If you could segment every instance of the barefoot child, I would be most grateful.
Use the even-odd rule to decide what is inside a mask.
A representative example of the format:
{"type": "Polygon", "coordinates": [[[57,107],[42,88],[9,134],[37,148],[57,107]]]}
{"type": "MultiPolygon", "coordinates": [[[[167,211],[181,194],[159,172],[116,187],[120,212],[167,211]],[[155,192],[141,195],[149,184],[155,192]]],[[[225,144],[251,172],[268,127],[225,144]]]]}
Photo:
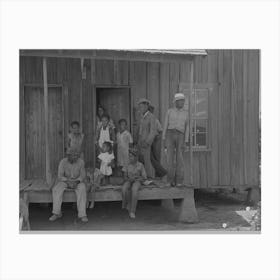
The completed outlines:
{"type": "Polygon", "coordinates": [[[129,150],[130,144],[131,146],[133,142],[132,137],[130,133],[127,129],[127,121],[124,119],[120,119],[119,122],[119,131],[117,134],[117,159],[118,167],[122,168],[121,169],[121,170],[128,165],[129,159],[129,150]]]}
{"type": "Polygon", "coordinates": [[[138,158],[137,151],[130,149],[129,152],[129,164],[124,169],[124,176],[125,182],[123,186],[122,187],[122,207],[123,209],[127,209],[131,218],[135,218],[135,214],[137,205],[138,197],[138,191],[142,184],[143,182],[147,180],[147,177],[145,169],[143,164],[138,161],[138,158]]]}
{"type": "Polygon", "coordinates": [[[91,190],[92,194],[92,201],[89,208],[93,208],[94,204],[94,197],[96,188],[100,188],[100,185],[105,185],[109,183],[109,178],[112,174],[112,168],[114,165],[114,155],[112,151],[112,144],[106,141],[102,144],[102,148],[101,152],[98,156],[98,161],[100,165],[100,169],[96,168],[94,172],[94,179],[93,186],[91,190]]]}
{"type": "Polygon", "coordinates": [[[83,160],[83,150],[84,136],[85,135],[80,132],[80,125],[78,121],[73,121],[70,126],[70,131],[67,138],[67,149],[72,148],[76,149],[80,152],[80,156],[83,160]]]}

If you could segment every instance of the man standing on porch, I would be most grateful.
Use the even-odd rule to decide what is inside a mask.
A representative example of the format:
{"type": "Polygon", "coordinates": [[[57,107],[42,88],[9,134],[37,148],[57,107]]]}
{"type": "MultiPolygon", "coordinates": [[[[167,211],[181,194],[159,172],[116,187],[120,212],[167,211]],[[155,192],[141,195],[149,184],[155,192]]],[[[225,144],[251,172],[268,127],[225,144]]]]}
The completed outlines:
{"type": "Polygon", "coordinates": [[[154,139],[157,133],[156,120],[155,116],[149,111],[149,109],[150,101],[144,98],[141,98],[138,103],[140,112],[142,116],[141,117],[139,126],[138,137],[138,144],[140,152],[143,157],[145,169],[147,174],[148,178],[154,178],[155,176],[155,172],[151,162],[151,147],[154,139]]]}
{"type": "Polygon", "coordinates": [[[183,153],[184,143],[187,143],[189,138],[188,112],[184,107],[185,101],[185,97],[183,93],[175,93],[174,99],[175,107],[168,109],[165,120],[162,137],[165,149],[167,149],[167,162],[168,172],[167,177],[168,181],[172,186],[177,185],[181,185],[184,180],[184,164],[183,153]],[[174,161],[174,155],[175,156],[176,164],[174,161]]]}
{"type": "Polygon", "coordinates": [[[76,148],[72,147],[67,150],[67,157],[61,160],[58,169],[58,183],[54,186],[52,190],[53,202],[53,215],[49,219],[50,221],[54,221],[62,216],[61,211],[61,206],[64,192],[66,188],[74,189],[77,197],[78,219],[79,217],[83,223],[88,221],[86,213],[86,201],[87,199],[86,186],[84,182],[85,176],[85,172],[84,161],[80,157],[80,151],[76,148]]]}

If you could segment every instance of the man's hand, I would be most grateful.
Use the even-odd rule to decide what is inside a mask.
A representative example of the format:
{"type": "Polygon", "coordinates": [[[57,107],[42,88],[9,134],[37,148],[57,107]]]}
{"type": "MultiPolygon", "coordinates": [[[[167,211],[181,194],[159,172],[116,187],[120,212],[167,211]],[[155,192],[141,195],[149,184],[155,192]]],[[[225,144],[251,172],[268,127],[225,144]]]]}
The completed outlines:
{"type": "Polygon", "coordinates": [[[67,184],[68,188],[75,189],[79,183],[81,181],[76,180],[74,181],[67,181],[67,184]]]}
{"type": "Polygon", "coordinates": [[[163,145],[164,149],[167,149],[167,146],[166,139],[161,140],[163,141],[163,145]]]}

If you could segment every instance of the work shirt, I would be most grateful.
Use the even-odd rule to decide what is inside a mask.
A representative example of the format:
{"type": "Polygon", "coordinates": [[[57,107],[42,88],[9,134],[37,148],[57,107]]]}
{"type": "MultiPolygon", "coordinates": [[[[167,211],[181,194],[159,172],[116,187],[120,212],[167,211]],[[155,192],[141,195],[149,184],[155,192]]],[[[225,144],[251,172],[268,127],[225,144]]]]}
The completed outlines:
{"type": "Polygon", "coordinates": [[[147,178],[146,172],[144,166],[141,162],[138,161],[134,164],[129,163],[126,167],[123,168],[123,169],[125,176],[129,178],[127,179],[138,180],[146,180],[147,178]]]}
{"type": "Polygon", "coordinates": [[[69,162],[68,158],[65,158],[60,161],[58,169],[58,180],[64,182],[62,181],[66,181],[70,180],[73,181],[78,180],[81,182],[83,182],[85,178],[85,171],[84,162],[83,160],[79,158],[76,162],[72,163],[69,162]]]}
{"type": "Polygon", "coordinates": [[[184,134],[185,135],[185,139],[187,142],[188,136],[189,128],[188,121],[188,111],[184,108],[179,109],[175,107],[173,108],[168,109],[166,116],[164,125],[162,138],[165,140],[167,130],[176,130],[184,134]]]}
{"type": "Polygon", "coordinates": [[[145,142],[149,145],[151,145],[155,136],[157,135],[156,119],[154,115],[149,111],[147,111],[142,117],[140,121],[139,130],[139,142],[141,146],[141,143],[145,142]]]}

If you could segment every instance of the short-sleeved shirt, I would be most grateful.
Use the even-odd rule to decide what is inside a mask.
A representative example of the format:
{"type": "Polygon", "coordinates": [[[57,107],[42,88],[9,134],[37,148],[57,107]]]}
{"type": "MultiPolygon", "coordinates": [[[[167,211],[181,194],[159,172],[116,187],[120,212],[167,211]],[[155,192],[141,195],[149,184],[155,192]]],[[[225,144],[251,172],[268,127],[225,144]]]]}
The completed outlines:
{"type": "Polygon", "coordinates": [[[128,163],[130,164],[126,165],[128,166],[123,168],[124,173],[126,174],[129,179],[141,179],[146,180],[147,178],[146,172],[144,166],[141,162],[138,161],[134,164],[128,163]]]}
{"type": "Polygon", "coordinates": [[[69,144],[69,148],[75,148],[79,150],[80,151],[81,151],[83,139],[84,139],[84,134],[80,133],[79,134],[69,133],[68,136],[69,141],[70,139],[69,144]]]}

